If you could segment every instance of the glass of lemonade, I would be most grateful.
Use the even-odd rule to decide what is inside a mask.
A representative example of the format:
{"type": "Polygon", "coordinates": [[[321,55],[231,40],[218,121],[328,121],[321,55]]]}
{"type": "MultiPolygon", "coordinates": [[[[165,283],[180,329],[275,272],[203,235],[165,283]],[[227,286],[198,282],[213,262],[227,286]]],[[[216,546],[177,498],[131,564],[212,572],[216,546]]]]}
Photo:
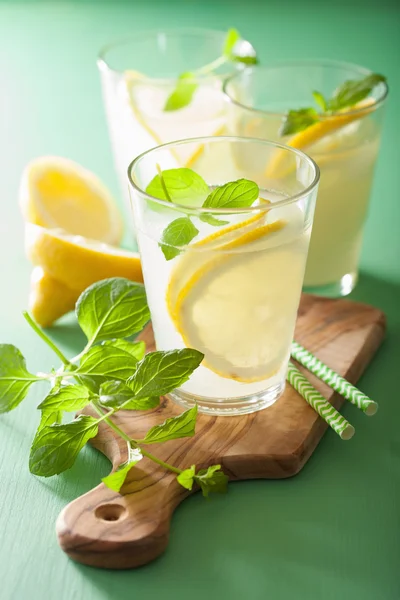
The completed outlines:
{"type": "Polygon", "coordinates": [[[252,412],[270,406],[283,391],[303,279],[320,172],[314,161],[300,151],[267,141],[222,136],[185,140],[164,145],[143,153],[132,162],[128,170],[137,238],[157,349],[162,350],[191,347],[204,353],[204,361],[187,382],[171,394],[172,399],[188,407],[197,402],[200,411],[220,415],[234,415],[252,412]],[[179,204],[158,199],[145,191],[160,169],[165,173],[175,168],[175,152],[194,153],[200,144],[202,148],[202,160],[197,162],[195,172],[203,178],[206,190],[201,185],[195,198],[187,194],[184,186],[176,186],[180,194],[179,204]],[[218,186],[243,179],[256,183],[255,199],[249,207],[229,205],[217,208],[205,208],[203,204],[209,193],[218,186]],[[284,166],[279,177],[268,176],[269,165],[279,159],[284,166]],[[174,244],[166,239],[165,230],[175,227],[174,244]],[[189,230],[192,240],[187,244],[180,243],[189,230]]]}
{"type": "MultiPolygon", "coordinates": [[[[304,281],[306,291],[328,296],[347,295],[356,285],[364,222],[366,218],[375,164],[379,148],[385,99],[387,94],[387,85],[381,81],[366,98],[354,106],[321,118],[321,123],[293,134],[282,137],[280,133],[281,125],[287,111],[313,106],[313,93],[316,89],[329,99],[340,85],[349,80],[361,80],[371,73],[367,70],[350,64],[333,61],[286,61],[270,65],[266,68],[258,67],[234,76],[225,83],[224,90],[230,102],[227,130],[229,134],[275,140],[301,149],[314,159],[322,171],[313,229],[304,281]]],[[[281,168],[277,162],[272,169],[281,168]]]]}
{"type": "MultiPolygon", "coordinates": [[[[202,29],[186,29],[160,31],[156,30],[137,33],[133,38],[105,47],[100,54],[98,63],[109,130],[116,168],[123,197],[129,201],[126,171],[132,158],[153,147],[179,139],[201,136],[210,136],[222,134],[225,123],[227,106],[222,91],[222,81],[244,67],[238,62],[224,62],[210,73],[196,76],[197,89],[190,104],[176,110],[165,110],[167,99],[176,87],[178,77],[184,73],[198,69],[216,61],[221,55],[226,36],[225,32],[202,29]]],[[[193,144],[189,147],[177,147],[172,151],[179,165],[191,167],[201,152],[201,146],[193,144]]]]}

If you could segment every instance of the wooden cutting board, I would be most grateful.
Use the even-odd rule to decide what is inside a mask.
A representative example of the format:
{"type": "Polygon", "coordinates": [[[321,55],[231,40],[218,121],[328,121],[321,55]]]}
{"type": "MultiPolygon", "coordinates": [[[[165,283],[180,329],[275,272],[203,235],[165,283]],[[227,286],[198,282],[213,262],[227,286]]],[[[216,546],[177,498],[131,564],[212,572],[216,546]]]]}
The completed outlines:
{"type": "MultiPolygon", "coordinates": [[[[143,459],[132,469],[120,494],[111,491],[102,484],[69,504],[61,513],[57,522],[57,532],[60,545],[71,558],[85,564],[104,568],[121,569],[137,567],[151,561],[163,553],[167,546],[171,519],[174,509],[190,493],[176,482],[175,476],[147,459],[143,459]]],[[[280,478],[291,477],[299,472],[315,449],[328,426],[288,384],[285,392],[273,406],[256,413],[235,417],[198,416],[195,437],[152,446],[151,451],[162,459],[184,469],[195,463],[200,469],[219,462],[232,480],[259,478],[280,478]]],[[[303,295],[296,324],[296,340],[310,350],[331,367],[353,383],[357,381],[384,338],[385,315],[376,308],[342,299],[332,300],[303,295]]],[[[143,412],[123,411],[115,416],[116,421],[132,438],[141,438],[148,428],[180,413],[183,409],[164,397],[156,410],[143,412]]],[[[98,436],[90,442],[108,457],[115,468],[128,457],[126,445],[107,425],[101,423],[98,436]]],[[[339,409],[344,400],[310,374],[306,374],[312,383],[339,409]]],[[[139,336],[146,341],[148,350],[154,350],[154,340],[151,325],[139,336]]],[[[337,444],[357,443],[357,436],[347,443],[337,438],[337,444]]]]}

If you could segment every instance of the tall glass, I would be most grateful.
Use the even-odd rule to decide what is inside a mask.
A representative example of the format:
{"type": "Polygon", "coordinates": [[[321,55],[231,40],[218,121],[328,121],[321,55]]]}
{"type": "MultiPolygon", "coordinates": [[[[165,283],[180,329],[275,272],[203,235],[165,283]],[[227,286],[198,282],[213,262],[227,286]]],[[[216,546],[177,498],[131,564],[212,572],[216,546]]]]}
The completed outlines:
{"type": "Polygon", "coordinates": [[[383,82],[375,88],[369,98],[344,113],[338,113],[324,119],[324,128],[314,129],[313,135],[308,135],[306,131],[281,138],[279,131],[284,116],[287,110],[313,106],[312,91],[317,90],[329,98],[338,86],[348,80],[362,79],[371,72],[360,67],[334,61],[292,61],[276,63],[265,68],[255,68],[232,77],[225,84],[224,90],[230,102],[228,122],[228,134],[256,137],[278,141],[300,148],[314,159],[321,171],[321,180],[304,282],[306,290],[323,295],[335,296],[349,294],[356,284],[364,223],[366,218],[376,159],[378,154],[387,86],[383,82]]]}
{"type": "Polygon", "coordinates": [[[188,407],[196,403],[201,411],[221,415],[232,415],[252,412],[270,406],[283,391],[301,290],[311,230],[319,176],[318,168],[312,160],[301,152],[272,142],[230,137],[210,137],[180,141],[150,150],[135,159],[128,169],[137,238],[157,349],[162,350],[191,347],[205,353],[204,361],[189,380],[171,394],[172,399],[188,407]],[[183,195],[179,205],[157,199],[146,193],[146,187],[157,173],[157,168],[169,169],[173,151],[194,152],[200,143],[203,148],[203,159],[196,169],[210,188],[243,178],[253,181],[260,187],[259,197],[250,208],[202,208],[207,192],[194,203],[183,195]],[[167,243],[163,233],[173,221],[180,230],[189,229],[194,239],[187,245],[167,243]],[[278,154],[284,159],[285,173],[279,177],[268,177],[268,167],[278,154]]]}
{"type": "MultiPolygon", "coordinates": [[[[167,142],[190,137],[222,134],[225,123],[227,106],[222,92],[222,82],[228,76],[238,71],[241,67],[238,63],[227,63],[216,70],[214,74],[197,77],[198,87],[189,105],[177,110],[169,111],[164,110],[167,99],[176,86],[178,75],[200,68],[220,57],[226,36],[225,32],[202,29],[161,30],[138,32],[133,38],[108,46],[101,51],[98,62],[108,125],[117,173],[124,198],[129,201],[126,172],[132,158],[151,148],[167,142]]],[[[202,148],[200,143],[189,148],[176,148],[172,153],[177,167],[192,167],[201,156],[202,148]]]]}

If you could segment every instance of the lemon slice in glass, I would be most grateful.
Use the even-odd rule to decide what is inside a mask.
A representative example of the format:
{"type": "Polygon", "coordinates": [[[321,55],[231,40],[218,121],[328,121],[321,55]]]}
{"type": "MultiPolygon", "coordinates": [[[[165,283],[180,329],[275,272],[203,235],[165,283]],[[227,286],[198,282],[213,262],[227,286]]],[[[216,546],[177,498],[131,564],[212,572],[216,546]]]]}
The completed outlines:
{"type": "MultiPolygon", "coordinates": [[[[201,136],[217,136],[224,134],[226,107],[220,84],[216,82],[199,85],[190,104],[176,111],[165,111],[164,107],[167,99],[174,88],[173,83],[169,84],[155,81],[135,71],[124,72],[124,80],[128,96],[128,103],[134,118],[148,136],[152,137],[153,145],[159,145],[179,139],[195,138],[201,136]]],[[[196,144],[177,146],[170,151],[178,167],[194,168],[204,153],[204,144],[196,144]]]]}
{"type": "Polygon", "coordinates": [[[173,270],[167,292],[167,305],[171,317],[186,346],[196,348],[205,354],[203,365],[222,377],[242,382],[262,381],[275,373],[287,358],[287,351],[293,329],[299,292],[304,269],[306,245],[299,237],[299,223],[278,220],[268,223],[263,220],[251,222],[247,221],[233,231],[229,226],[220,232],[219,237],[212,235],[188,248],[179,258],[173,270]]]}

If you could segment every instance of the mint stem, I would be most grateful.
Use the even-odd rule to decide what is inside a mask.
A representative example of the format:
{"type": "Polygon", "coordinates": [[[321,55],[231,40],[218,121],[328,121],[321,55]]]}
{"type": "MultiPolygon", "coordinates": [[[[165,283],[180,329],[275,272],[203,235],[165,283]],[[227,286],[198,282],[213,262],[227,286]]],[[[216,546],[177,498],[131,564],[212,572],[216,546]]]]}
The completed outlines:
{"type": "Polygon", "coordinates": [[[166,469],[178,475],[183,471],[163,461],[142,448],[137,441],[131,438],[110,419],[111,416],[125,407],[123,406],[131,401],[129,400],[123,404],[118,408],[112,410],[105,414],[104,413],[101,408],[95,401],[91,401],[91,405],[101,418],[99,422],[104,420],[110,427],[116,433],[133,447],[139,449],[143,455],[166,469]]]}
{"type": "Polygon", "coordinates": [[[70,362],[61,351],[35,322],[27,311],[23,311],[23,315],[25,319],[31,327],[42,339],[55,353],[60,359],[65,366],[69,366],[70,362]]]}
{"type": "Polygon", "coordinates": [[[134,441],[136,440],[131,440],[132,445],[134,445],[138,448],[139,448],[142,454],[148,458],[166,469],[171,471],[179,475],[183,471],[163,461],[152,454],[145,450],[134,441]]]}
{"type": "Polygon", "coordinates": [[[194,71],[193,70],[193,74],[197,75],[201,75],[210,73],[226,63],[228,60],[225,56],[221,56],[210,63],[209,64],[194,71]]]}

